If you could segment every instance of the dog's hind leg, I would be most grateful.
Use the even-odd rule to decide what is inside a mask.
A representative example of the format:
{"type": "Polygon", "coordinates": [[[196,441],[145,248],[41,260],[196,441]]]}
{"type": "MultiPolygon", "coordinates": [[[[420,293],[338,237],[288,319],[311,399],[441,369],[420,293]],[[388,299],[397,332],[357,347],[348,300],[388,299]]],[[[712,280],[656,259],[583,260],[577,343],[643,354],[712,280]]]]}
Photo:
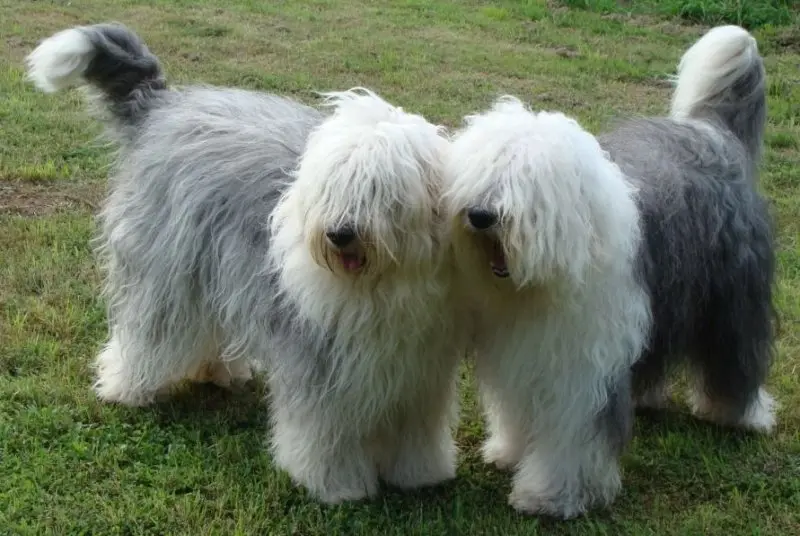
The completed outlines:
{"type": "Polygon", "coordinates": [[[740,344],[723,343],[702,353],[702,357],[697,357],[692,360],[692,371],[694,376],[689,396],[690,405],[695,416],[725,426],[733,426],[764,433],[770,433],[776,424],[775,413],[775,401],[763,386],[766,373],[764,353],[757,350],[751,342],[740,341],[740,344]],[[743,345],[751,348],[736,347],[743,345]]]}
{"type": "Polygon", "coordinates": [[[152,403],[158,393],[169,386],[169,377],[155,377],[152,365],[153,357],[152,352],[148,347],[127,334],[122,330],[114,328],[110,339],[97,357],[94,364],[96,379],[93,387],[99,399],[106,402],[114,402],[130,406],[143,406],[152,403]]]}
{"type": "Polygon", "coordinates": [[[700,335],[696,350],[690,359],[694,380],[689,397],[694,414],[698,417],[725,426],[733,426],[769,434],[775,426],[775,401],[764,387],[771,360],[771,318],[765,305],[725,303],[725,308],[714,307],[710,312],[700,335]]]}
{"type": "Polygon", "coordinates": [[[110,340],[95,360],[96,381],[93,388],[101,400],[132,406],[142,406],[152,403],[157,395],[179,381],[197,374],[208,360],[208,356],[219,356],[219,350],[210,331],[197,328],[186,334],[176,328],[166,333],[146,328],[151,322],[145,321],[136,326],[112,325],[110,340]]]}
{"type": "Polygon", "coordinates": [[[658,410],[666,408],[669,404],[670,396],[668,382],[669,369],[667,363],[668,356],[663,353],[648,352],[632,367],[633,379],[633,399],[636,408],[658,410]]]}

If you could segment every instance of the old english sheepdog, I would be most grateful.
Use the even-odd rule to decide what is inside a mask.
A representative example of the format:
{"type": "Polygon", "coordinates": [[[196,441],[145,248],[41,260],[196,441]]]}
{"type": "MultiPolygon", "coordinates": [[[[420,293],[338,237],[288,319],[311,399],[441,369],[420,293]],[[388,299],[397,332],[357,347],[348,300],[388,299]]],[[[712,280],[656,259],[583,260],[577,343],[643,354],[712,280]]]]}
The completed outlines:
{"type": "Polygon", "coordinates": [[[621,486],[618,459],[631,434],[630,368],[645,346],[650,319],[648,296],[641,283],[636,260],[641,238],[635,193],[618,167],[607,159],[597,140],[574,120],[560,113],[532,112],[514,97],[503,97],[487,112],[466,118],[466,126],[454,138],[445,167],[445,203],[451,222],[459,276],[475,326],[475,371],[490,434],[482,449],[485,461],[516,470],[509,503],[520,512],[571,518],[591,507],[611,503],[621,486]]]}
{"type": "Polygon", "coordinates": [[[645,280],[651,299],[654,325],[650,347],[634,368],[633,391],[639,407],[662,407],[668,402],[667,375],[676,364],[688,363],[693,379],[690,400],[695,415],[719,423],[767,433],[775,426],[774,401],[763,387],[772,360],[774,311],[772,297],[775,264],[772,223],[766,200],[758,193],[757,180],[766,117],[765,70],[754,37],[738,26],[719,26],[709,31],[687,50],[680,61],[670,117],[631,120],[600,137],[600,143],[639,191],[638,202],[645,239],[641,254],[645,280]]]}
{"type": "Polygon", "coordinates": [[[459,357],[448,251],[444,244],[446,225],[438,211],[444,152],[448,143],[437,126],[386,102],[367,89],[328,94],[329,114],[278,96],[241,90],[209,87],[168,88],[158,61],[135,34],[117,23],[67,29],[43,41],[28,58],[29,76],[41,90],[53,91],[72,85],[88,85],[120,150],[109,194],[100,218],[99,248],[106,272],[110,340],[96,360],[96,392],[101,399],[131,405],[149,404],[157,393],[184,378],[227,384],[250,376],[249,363],[260,363],[267,372],[271,406],[272,446],[276,463],[320,500],[330,503],[366,498],[379,492],[379,478],[402,489],[435,484],[454,477],[456,451],[451,430],[456,414],[456,374],[459,357]]]}

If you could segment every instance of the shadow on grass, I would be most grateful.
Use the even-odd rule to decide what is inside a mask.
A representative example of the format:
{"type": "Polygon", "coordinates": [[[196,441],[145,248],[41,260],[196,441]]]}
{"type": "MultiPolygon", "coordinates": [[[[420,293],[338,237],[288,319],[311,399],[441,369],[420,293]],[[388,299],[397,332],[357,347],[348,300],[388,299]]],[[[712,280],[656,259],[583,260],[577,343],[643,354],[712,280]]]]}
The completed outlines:
{"type": "Polygon", "coordinates": [[[329,506],[318,503],[306,491],[293,486],[288,476],[275,468],[267,452],[268,416],[263,382],[254,380],[235,392],[207,384],[184,385],[145,414],[132,410],[124,419],[147,420],[170,436],[169,443],[178,437],[207,453],[208,475],[200,478],[201,486],[186,482],[172,493],[206,493],[219,484],[236,500],[217,498],[221,511],[236,512],[245,504],[257,503],[263,517],[252,530],[315,534],[395,534],[402,527],[406,534],[470,534],[479,527],[493,526],[497,534],[589,534],[599,527],[624,533],[633,521],[647,524],[654,510],[667,504],[679,511],[722,502],[739,491],[755,490],[760,484],[760,477],[768,478],[764,464],[775,463],[778,480],[772,482],[773,489],[789,491],[785,476],[788,460],[771,460],[770,451],[751,434],[716,426],[696,419],[679,406],[665,411],[641,411],[637,416],[634,442],[623,459],[623,492],[610,508],[594,510],[587,516],[566,522],[550,518],[521,516],[507,504],[513,474],[488,467],[481,460],[478,446],[484,433],[473,417],[462,424],[458,437],[461,452],[456,480],[428,489],[405,491],[383,486],[380,495],[372,500],[329,506]]]}
{"type": "Polygon", "coordinates": [[[665,409],[636,409],[636,436],[652,436],[672,432],[678,432],[685,435],[685,441],[695,441],[709,442],[725,449],[746,447],[752,445],[752,441],[763,436],[758,433],[738,428],[722,426],[711,422],[700,419],[691,414],[683,407],[673,403],[665,409]]]}
{"type": "Polygon", "coordinates": [[[222,435],[228,433],[259,428],[266,431],[268,422],[266,395],[262,382],[252,380],[243,385],[228,390],[210,383],[186,383],[175,387],[169,394],[159,398],[158,402],[151,408],[156,422],[160,425],[167,426],[179,424],[201,428],[215,427],[215,433],[222,435]]]}

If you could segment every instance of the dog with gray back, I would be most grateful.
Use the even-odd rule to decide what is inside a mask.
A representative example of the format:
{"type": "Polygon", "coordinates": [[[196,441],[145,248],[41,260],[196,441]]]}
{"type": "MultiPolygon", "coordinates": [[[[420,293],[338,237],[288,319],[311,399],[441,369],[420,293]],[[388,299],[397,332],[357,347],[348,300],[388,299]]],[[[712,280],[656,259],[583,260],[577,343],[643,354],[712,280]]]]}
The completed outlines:
{"type": "MultiPolygon", "coordinates": [[[[107,134],[120,148],[110,179],[109,195],[100,214],[100,235],[95,241],[106,275],[107,316],[112,330],[110,343],[97,361],[98,379],[94,387],[101,398],[133,405],[149,404],[157,393],[184,377],[206,376],[220,384],[249,378],[249,365],[233,354],[220,363],[219,320],[202,311],[209,301],[225,316],[226,311],[254,311],[272,290],[262,274],[268,253],[268,218],[289,181],[311,130],[323,120],[322,114],[312,108],[281,97],[231,89],[192,87],[179,90],[168,88],[159,61],[136,34],[119,24],[101,24],[63,31],[44,41],[28,58],[30,78],[43,90],[52,91],[86,83],[92,106],[107,126],[107,134]],[[248,283],[244,289],[225,288],[234,280],[248,283]]],[[[261,337],[267,330],[254,315],[234,320],[251,322],[248,337],[261,337]]],[[[236,341],[231,347],[264,345],[267,341],[236,341]]]]}
{"type": "Polygon", "coordinates": [[[475,369],[489,432],[482,453],[486,462],[515,471],[509,503],[520,512],[569,518],[612,503],[621,489],[619,457],[631,435],[632,399],[640,406],[665,403],[668,366],[686,357],[697,373],[692,400],[696,414],[720,422],[768,432],[774,426],[773,401],[763,387],[772,352],[772,286],[775,266],[771,224],[766,203],[757,192],[757,174],[765,116],[764,69],[753,38],[744,29],[725,25],[710,31],[685,52],[679,67],[671,117],[630,121],[598,139],[564,114],[530,110],[514,97],[500,98],[490,110],[466,117],[466,126],[455,136],[445,170],[447,214],[451,216],[460,276],[476,320],[475,369]]]}
{"type": "Polygon", "coordinates": [[[653,311],[654,325],[648,350],[634,367],[634,395],[639,407],[662,407],[668,402],[667,373],[683,361],[689,364],[694,379],[690,399],[695,414],[721,424],[768,432],[774,428],[774,402],[763,386],[772,360],[774,311],[772,301],[775,267],[773,228],[767,201],[758,193],[758,174],[766,116],[766,73],[754,39],[744,30],[733,25],[713,28],[689,49],[681,59],[670,117],[629,120],[598,139],[638,190],[638,199],[645,239],[640,260],[653,311]]]}
{"type": "Polygon", "coordinates": [[[270,395],[273,451],[276,464],[323,502],[334,503],[376,495],[380,479],[403,489],[434,484],[455,477],[456,448],[452,436],[457,406],[455,387],[459,357],[442,238],[436,210],[439,153],[446,144],[439,128],[363,89],[326,95],[330,115],[280,96],[235,89],[207,87],[168,88],[158,61],[135,34],[120,24],[103,24],[69,29],[45,39],[28,57],[29,76],[40,89],[50,92],[73,85],[87,86],[119,150],[107,200],[101,214],[97,245],[105,271],[110,340],[96,359],[96,391],[100,399],[130,405],[150,404],[158,393],[185,379],[228,384],[249,379],[253,362],[266,369],[270,395]]]}

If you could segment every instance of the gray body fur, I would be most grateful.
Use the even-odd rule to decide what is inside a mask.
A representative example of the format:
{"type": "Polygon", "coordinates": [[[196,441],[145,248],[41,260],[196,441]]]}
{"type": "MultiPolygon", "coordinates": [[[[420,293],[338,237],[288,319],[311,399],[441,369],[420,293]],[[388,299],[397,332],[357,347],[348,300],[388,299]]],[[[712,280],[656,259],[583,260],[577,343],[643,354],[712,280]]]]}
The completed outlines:
{"type": "Polygon", "coordinates": [[[309,132],[323,120],[315,109],[282,97],[236,89],[195,87],[177,90],[167,89],[158,63],[133,33],[120,26],[100,25],[85,28],[96,46],[108,46],[107,53],[96,55],[85,76],[100,90],[102,102],[110,113],[111,133],[122,145],[109,197],[101,214],[102,232],[98,244],[108,267],[108,314],[110,324],[135,321],[129,332],[148,338],[146,346],[178,345],[163,351],[197,355],[191,349],[198,344],[216,345],[203,353],[233,357],[252,348],[265,348],[264,340],[214,339],[211,333],[246,333],[254,337],[267,337],[273,288],[268,272],[268,219],[300,157],[309,132]],[[204,323],[197,324],[198,316],[206,316],[204,323]]]}
{"type": "Polygon", "coordinates": [[[631,120],[598,139],[638,190],[644,237],[641,259],[642,277],[650,293],[654,319],[649,348],[634,368],[633,393],[639,399],[664,386],[665,376],[674,365],[688,361],[696,379],[695,387],[714,405],[716,421],[735,424],[755,400],[765,380],[772,357],[773,329],[772,291],[775,268],[773,230],[767,203],[757,190],[758,169],[766,112],[764,70],[760,58],[726,93],[699,105],[688,120],[661,118],[631,120]]]}
{"type": "MultiPolygon", "coordinates": [[[[197,313],[187,314],[182,308],[195,307],[214,313],[207,327],[220,326],[225,333],[240,332],[243,321],[252,323],[251,334],[266,333],[269,303],[264,301],[270,294],[270,279],[266,273],[269,240],[267,223],[271,212],[287,183],[309,132],[322,117],[315,110],[283,98],[230,89],[191,88],[163,96],[137,128],[129,150],[122,154],[110,197],[102,213],[102,250],[111,255],[113,285],[119,292],[110,296],[109,317],[114,324],[119,307],[129,310],[123,318],[135,317],[134,311],[162,312],[139,321],[153,323],[136,331],[171,340],[174,332],[195,338],[197,313]],[[240,328],[230,331],[231,323],[240,328]]],[[[248,340],[219,341],[229,354],[245,349],[248,340]]]]}

